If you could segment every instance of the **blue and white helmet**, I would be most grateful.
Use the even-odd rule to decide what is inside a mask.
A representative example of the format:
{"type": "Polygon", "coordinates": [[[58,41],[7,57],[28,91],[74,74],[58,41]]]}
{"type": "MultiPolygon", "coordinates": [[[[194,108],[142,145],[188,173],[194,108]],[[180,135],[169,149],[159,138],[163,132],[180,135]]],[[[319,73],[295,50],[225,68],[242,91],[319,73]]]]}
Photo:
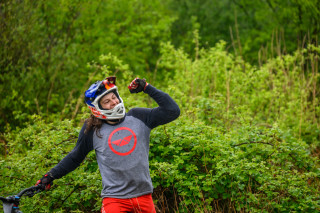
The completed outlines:
{"type": "Polygon", "coordinates": [[[107,77],[106,79],[102,81],[98,81],[91,85],[89,88],[85,93],[85,101],[94,116],[100,119],[107,120],[122,119],[125,115],[125,109],[123,101],[120,96],[115,82],[116,82],[116,77],[107,77]],[[102,97],[111,92],[112,92],[116,95],[119,100],[119,104],[118,104],[113,108],[109,110],[105,109],[102,108],[99,102],[102,97]]]}

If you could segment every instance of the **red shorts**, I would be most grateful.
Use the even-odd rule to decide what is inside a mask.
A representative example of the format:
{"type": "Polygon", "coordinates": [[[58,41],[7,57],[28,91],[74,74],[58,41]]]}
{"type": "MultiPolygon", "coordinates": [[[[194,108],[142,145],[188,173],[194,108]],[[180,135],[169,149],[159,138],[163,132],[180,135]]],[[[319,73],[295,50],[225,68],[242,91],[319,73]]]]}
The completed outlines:
{"type": "Polygon", "coordinates": [[[125,212],[140,213],[156,213],[156,212],[152,198],[152,194],[148,194],[139,197],[126,199],[110,198],[104,198],[102,202],[102,207],[101,212],[104,213],[121,213],[125,212]]]}

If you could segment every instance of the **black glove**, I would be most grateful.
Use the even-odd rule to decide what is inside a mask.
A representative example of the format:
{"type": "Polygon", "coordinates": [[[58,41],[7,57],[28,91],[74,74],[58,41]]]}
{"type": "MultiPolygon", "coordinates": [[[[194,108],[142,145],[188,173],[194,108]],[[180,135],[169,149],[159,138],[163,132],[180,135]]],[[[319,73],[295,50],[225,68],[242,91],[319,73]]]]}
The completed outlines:
{"type": "Polygon", "coordinates": [[[54,179],[54,178],[51,173],[49,173],[45,174],[40,180],[39,179],[35,185],[36,185],[36,186],[40,184],[42,186],[42,190],[49,190],[51,187],[52,183],[54,179]]]}
{"type": "Polygon", "coordinates": [[[135,78],[130,84],[128,87],[131,93],[138,93],[145,90],[145,89],[148,84],[145,79],[143,79],[135,78]]]}

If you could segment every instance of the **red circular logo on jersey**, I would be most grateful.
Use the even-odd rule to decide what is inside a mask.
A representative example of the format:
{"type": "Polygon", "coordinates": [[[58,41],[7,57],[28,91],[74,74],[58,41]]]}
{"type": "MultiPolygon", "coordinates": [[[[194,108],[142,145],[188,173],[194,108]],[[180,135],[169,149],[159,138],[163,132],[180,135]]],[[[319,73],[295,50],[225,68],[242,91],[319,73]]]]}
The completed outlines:
{"type": "Polygon", "coordinates": [[[136,146],[137,142],[136,133],[135,135],[134,131],[129,128],[125,127],[120,127],[116,129],[110,134],[110,135],[108,139],[108,144],[110,148],[114,153],[118,155],[125,156],[131,154],[134,150],[136,146]],[[133,146],[129,151],[125,152],[120,152],[116,150],[115,149],[112,145],[120,147],[125,146],[129,144],[133,136],[134,139],[134,144],[133,146]],[[123,138],[112,141],[112,138],[115,133],[119,132],[120,131],[129,131],[129,135],[124,137],[123,138]]]}

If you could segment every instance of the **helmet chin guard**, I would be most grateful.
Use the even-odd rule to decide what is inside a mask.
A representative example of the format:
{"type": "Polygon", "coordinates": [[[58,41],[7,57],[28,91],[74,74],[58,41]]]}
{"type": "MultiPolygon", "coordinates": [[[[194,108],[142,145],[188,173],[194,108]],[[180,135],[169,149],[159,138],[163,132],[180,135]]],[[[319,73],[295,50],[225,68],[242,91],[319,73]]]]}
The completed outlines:
{"type": "Polygon", "coordinates": [[[85,93],[85,101],[94,116],[100,119],[107,120],[122,119],[125,115],[125,108],[122,100],[118,92],[118,91],[116,84],[115,85],[116,77],[107,77],[106,79],[102,81],[98,81],[91,85],[87,91],[85,93]],[[99,106],[99,102],[103,96],[111,92],[112,92],[116,95],[119,100],[119,104],[118,104],[113,108],[108,110],[103,108],[99,106]]]}

